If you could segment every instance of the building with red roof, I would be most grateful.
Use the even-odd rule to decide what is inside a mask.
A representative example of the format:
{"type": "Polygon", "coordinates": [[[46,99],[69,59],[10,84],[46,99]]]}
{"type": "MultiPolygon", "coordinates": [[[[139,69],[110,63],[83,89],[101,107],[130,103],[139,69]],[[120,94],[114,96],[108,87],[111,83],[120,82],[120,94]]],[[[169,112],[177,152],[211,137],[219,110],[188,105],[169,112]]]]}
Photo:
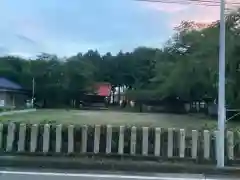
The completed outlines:
{"type": "Polygon", "coordinates": [[[89,106],[87,107],[94,106],[104,106],[106,107],[109,102],[109,98],[111,94],[111,85],[112,84],[103,82],[104,83],[96,83],[94,86],[95,92],[93,93],[88,93],[83,96],[82,95],[81,102],[84,107],[85,106],[89,106]]]}
{"type": "Polygon", "coordinates": [[[111,84],[109,83],[97,83],[95,89],[96,89],[96,93],[97,95],[106,97],[110,96],[111,92],[111,84]]]}

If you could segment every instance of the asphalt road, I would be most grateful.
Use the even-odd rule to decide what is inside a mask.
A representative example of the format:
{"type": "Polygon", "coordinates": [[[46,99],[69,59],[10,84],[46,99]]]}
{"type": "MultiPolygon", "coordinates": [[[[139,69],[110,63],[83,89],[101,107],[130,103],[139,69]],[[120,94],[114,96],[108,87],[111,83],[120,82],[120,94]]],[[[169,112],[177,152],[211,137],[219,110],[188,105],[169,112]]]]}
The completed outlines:
{"type": "Polygon", "coordinates": [[[114,173],[106,173],[108,172],[102,173],[97,173],[83,172],[79,173],[75,172],[67,172],[51,170],[46,171],[18,170],[16,169],[12,170],[1,170],[0,168],[0,180],[17,180],[21,179],[28,180],[235,180],[240,179],[240,178],[236,178],[216,176],[206,177],[204,175],[198,174],[136,174],[114,173]]]}

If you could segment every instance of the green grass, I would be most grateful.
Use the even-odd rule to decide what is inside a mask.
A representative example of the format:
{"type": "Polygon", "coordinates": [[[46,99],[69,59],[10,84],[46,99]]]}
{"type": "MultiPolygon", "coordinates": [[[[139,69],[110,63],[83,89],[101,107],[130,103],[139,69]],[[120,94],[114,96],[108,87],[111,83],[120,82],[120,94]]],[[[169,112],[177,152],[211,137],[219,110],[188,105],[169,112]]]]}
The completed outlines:
{"type": "MultiPolygon", "coordinates": [[[[84,124],[89,125],[100,124],[123,125],[148,126],[162,127],[165,128],[171,127],[180,128],[189,128],[194,129],[211,128],[217,125],[217,121],[204,116],[188,115],[181,115],[158,113],[140,113],[122,112],[105,110],[97,111],[75,110],[37,110],[36,112],[32,112],[2,116],[0,118],[1,122],[11,121],[15,122],[38,123],[45,121],[46,122],[52,122],[70,124],[84,124]]],[[[229,128],[235,127],[240,127],[240,124],[236,122],[231,122],[227,124],[229,128]]]]}

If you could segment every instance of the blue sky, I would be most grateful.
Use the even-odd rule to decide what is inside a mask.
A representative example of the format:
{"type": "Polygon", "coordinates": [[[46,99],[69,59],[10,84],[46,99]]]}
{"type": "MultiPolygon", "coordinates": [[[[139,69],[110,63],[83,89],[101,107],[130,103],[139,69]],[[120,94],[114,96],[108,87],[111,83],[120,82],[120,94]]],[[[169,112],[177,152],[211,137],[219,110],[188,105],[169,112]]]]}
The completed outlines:
{"type": "Polygon", "coordinates": [[[139,46],[161,47],[173,33],[173,26],[177,24],[183,19],[201,21],[201,20],[208,21],[209,17],[202,14],[203,10],[199,7],[186,6],[170,4],[152,4],[130,0],[36,0],[2,0],[0,4],[0,17],[1,21],[0,26],[0,55],[10,54],[31,57],[42,52],[54,54],[61,56],[70,56],[80,52],[85,52],[89,49],[96,49],[101,53],[111,52],[116,53],[121,50],[126,51],[130,51],[139,46]]]}

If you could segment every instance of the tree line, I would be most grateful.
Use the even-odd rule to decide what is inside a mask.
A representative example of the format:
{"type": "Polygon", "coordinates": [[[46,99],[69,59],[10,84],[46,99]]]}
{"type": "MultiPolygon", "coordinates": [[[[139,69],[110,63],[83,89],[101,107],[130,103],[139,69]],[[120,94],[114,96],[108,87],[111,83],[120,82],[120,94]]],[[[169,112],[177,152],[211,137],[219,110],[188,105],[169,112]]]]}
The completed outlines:
{"type": "MultiPolygon", "coordinates": [[[[219,21],[215,22],[203,29],[197,29],[194,22],[184,21],[176,28],[176,32],[170,40],[166,43],[162,49],[142,47],[137,48],[131,52],[120,52],[116,55],[113,55],[109,52],[101,56],[98,51],[90,50],[85,53],[79,53],[64,60],[52,55],[46,54],[41,54],[34,60],[30,60],[17,57],[7,56],[0,58],[0,76],[5,77],[18,83],[28,89],[32,89],[32,78],[35,78],[36,98],[39,100],[47,100],[50,106],[54,106],[62,104],[68,105],[70,99],[78,99],[80,93],[91,91],[94,83],[99,82],[108,82],[112,84],[112,87],[125,86],[128,88],[127,96],[135,100],[162,100],[166,98],[175,98],[190,102],[197,100],[213,99],[217,99],[218,79],[218,61],[219,39],[219,21]]],[[[239,24],[240,20],[239,10],[227,14],[226,21],[226,99],[229,106],[236,108],[240,106],[240,93],[239,89],[240,85],[240,28],[239,24]]]]}

